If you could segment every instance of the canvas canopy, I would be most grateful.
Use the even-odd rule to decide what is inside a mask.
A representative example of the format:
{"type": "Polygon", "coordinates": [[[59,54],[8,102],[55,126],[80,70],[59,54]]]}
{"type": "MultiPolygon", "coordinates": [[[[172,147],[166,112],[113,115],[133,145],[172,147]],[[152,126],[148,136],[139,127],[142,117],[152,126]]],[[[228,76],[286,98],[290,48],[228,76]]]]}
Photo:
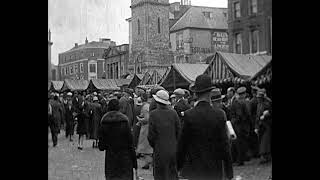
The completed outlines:
{"type": "Polygon", "coordinates": [[[50,90],[56,91],[60,91],[64,83],[64,81],[51,81],[50,86],[50,90]]]}
{"type": "Polygon", "coordinates": [[[112,91],[116,90],[120,90],[120,89],[117,85],[115,81],[116,80],[110,79],[91,79],[88,86],[88,89],[95,90],[108,90],[112,91]]]}
{"type": "Polygon", "coordinates": [[[197,76],[198,76],[204,73],[204,72],[208,66],[208,64],[191,64],[185,63],[183,64],[173,64],[170,69],[166,76],[160,84],[160,85],[166,89],[171,91],[175,89],[180,87],[181,88],[188,89],[190,84],[194,82],[197,76]]]}
{"type": "Polygon", "coordinates": [[[86,90],[88,88],[89,82],[88,80],[77,80],[69,79],[65,79],[64,82],[63,87],[60,89],[63,91],[69,90],[70,91],[79,91],[86,90]]]}
{"type": "Polygon", "coordinates": [[[252,77],[258,72],[267,64],[271,61],[272,56],[262,55],[250,55],[230,53],[218,52],[216,52],[216,53],[212,58],[207,69],[205,70],[205,74],[209,74],[212,78],[214,80],[223,80],[229,78],[236,78],[236,77],[241,79],[248,80],[252,77]]]}
{"type": "Polygon", "coordinates": [[[134,75],[131,81],[128,86],[129,88],[133,88],[134,89],[141,81],[143,77],[143,74],[134,74],[134,75]]]}
{"type": "Polygon", "coordinates": [[[146,84],[151,76],[149,71],[145,72],[145,73],[139,84],[140,85],[146,85],[146,84]]]}
{"type": "Polygon", "coordinates": [[[167,71],[169,69],[167,68],[163,69],[158,69],[153,71],[151,75],[146,84],[149,85],[151,85],[158,84],[167,71]]]}

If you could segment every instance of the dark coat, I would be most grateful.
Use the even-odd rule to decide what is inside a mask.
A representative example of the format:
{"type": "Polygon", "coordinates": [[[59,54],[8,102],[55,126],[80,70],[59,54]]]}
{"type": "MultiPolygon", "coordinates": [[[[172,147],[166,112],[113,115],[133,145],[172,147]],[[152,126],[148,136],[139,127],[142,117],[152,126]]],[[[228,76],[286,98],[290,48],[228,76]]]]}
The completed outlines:
{"type": "Polygon", "coordinates": [[[90,115],[90,105],[87,103],[82,104],[84,105],[80,104],[79,107],[79,112],[76,117],[77,117],[78,121],[77,124],[77,134],[82,135],[87,135],[88,133],[88,123],[90,115]]]}
{"type": "Polygon", "coordinates": [[[157,109],[157,104],[155,100],[153,99],[155,98],[152,98],[150,104],[149,108],[149,112],[153,111],[153,110],[157,109]]]}
{"type": "Polygon", "coordinates": [[[175,105],[174,108],[175,109],[177,113],[180,118],[182,117],[181,112],[183,112],[191,108],[192,107],[188,104],[187,100],[183,99],[179,99],[175,105]]]}
{"type": "Polygon", "coordinates": [[[258,102],[257,97],[253,97],[249,102],[249,107],[251,119],[250,117],[251,120],[252,126],[254,128],[256,117],[257,112],[257,108],[258,102]]]}
{"type": "Polygon", "coordinates": [[[243,137],[248,135],[250,131],[250,114],[247,102],[244,100],[235,99],[231,105],[230,107],[230,111],[231,121],[234,128],[235,132],[237,135],[237,136],[241,136],[243,137]]]}
{"type": "Polygon", "coordinates": [[[172,109],[170,109],[166,106],[161,106],[151,112],[149,118],[149,127],[148,140],[150,145],[154,151],[154,180],[170,180],[177,179],[176,162],[176,158],[177,144],[180,128],[180,121],[178,116],[176,112],[172,109]]]}
{"type": "Polygon", "coordinates": [[[66,128],[66,135],[73,135],[74,133],[74,118],[73,116],[74,108],[71,104],[71,108],[70,109],[68,105],[63,106],[65,107],[65,112],[66,128]]]}
{"type": "Polygon", "coordinates": [[[258,103],[257,109],[256,128],[260,129],[259,130],[260,143],[259,150],[259,154],[262,155],[268,154],[271,153],[271,143],[272,123],[272,104],[271,100],[267,99],[264,99],[264,101],[260,103],[258,103]],[[265,110],[269,110],[270,115],[266,116],[265,117],[263,120],[260,120],[260,118],[265,110]]]}
{"type": "Polygon", "coordinates": [[[199,179],[204,180],[208,179],[213,180],[221,180],[223,176],[223,162],[229,165],[225,170],[226,177],[231,178],[233,177],[230,148],[226,131],[226,117],[224,112],[220,109],[215,109],[211,107],[209,102],[205,102],[201,101],[193,108],[185,112],[184,119],[184,124],[178,146],[177,160],[178,166],[178,170],[182,170],[182,175],[188,179],[199,179]]]}
{"type": "Polygon", "coordinates": [[[130,99],[123,96],[123,97],[120,98],[119,103],[120,108],[120,112],[124,114],[128,117],[129,121],[130,128],[132,127],[134,119],[133,116],[133,108],[131,104],[130,99]]]}
{"type": "Polygon", "coordinates": [[[133,179],[133,168],[137,169],[137,161],[134,149],[132,140],[133,138],[129,127],[128,120],[127,116],[117,111],[110,111],[102,117],[101,124],[98,131],[99,135],[99,139],[98,144],[99,150],[106,151],[105,158],[105,174],[107,179],[128,180],[133,179]]]}
{"type": "Polygon", "coordinates": [[[92,113],[91,116],[92,121],[90,122],[92,123],[91,126],[92,128],[90,134],[90,139],[98,139],[98,129],[102,116],[102,108],[100,104],[98,103],[92,103],[91,106],[92,113]]]}
{"type": "Polygon", "coordinates": [[[53,125],[54,123],[57,129],[56,130],[57,133],[60,133],[60,128],[62,120],[63,112],[63,106],[60,102],[53,100],[55,101],[51,101],[52,111],[53,125]]]}

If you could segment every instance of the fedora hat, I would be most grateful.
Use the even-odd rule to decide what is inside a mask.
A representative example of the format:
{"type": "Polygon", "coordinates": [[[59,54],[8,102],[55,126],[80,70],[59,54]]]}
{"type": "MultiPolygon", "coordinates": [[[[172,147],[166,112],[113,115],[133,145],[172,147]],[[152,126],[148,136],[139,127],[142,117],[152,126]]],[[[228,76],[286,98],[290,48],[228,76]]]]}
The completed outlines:
{"type": "Polygon", "coordinates": [[[169,100],[169,93],[167,91],[163,90],[159,90],[155,95],[152,95],[155,101],[166,105],[170,105],[171,104],[169,100]]]}
{"type": "Polygon", "coordinates": [[[211,77],[207,75],[203,74],[198,76],[197,77],[195,81],[194,86],[193,84],[190,88],[190,91],[197,93],[206,92],[210,91],[216,87],[213,85],[211,77]]]}
{"type": "Polygon", "coordinates": [[[211,101],[214,101],[221,100],[225,97],[221,95],[221,93],[220,89],[216,88],[212,90],[211,93],[211,101]]]}

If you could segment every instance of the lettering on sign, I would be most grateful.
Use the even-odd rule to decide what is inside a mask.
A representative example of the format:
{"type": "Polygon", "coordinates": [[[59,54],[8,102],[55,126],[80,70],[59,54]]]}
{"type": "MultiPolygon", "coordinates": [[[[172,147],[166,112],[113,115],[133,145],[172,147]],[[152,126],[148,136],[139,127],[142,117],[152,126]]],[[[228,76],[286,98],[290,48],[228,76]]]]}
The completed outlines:
{"type": "Polygon", "coordinates": [[[212,47],[217,51],[222,51],[227,52],[229,48],[228,41],[228,36],[227,32],[212,32],[212,47]]]}

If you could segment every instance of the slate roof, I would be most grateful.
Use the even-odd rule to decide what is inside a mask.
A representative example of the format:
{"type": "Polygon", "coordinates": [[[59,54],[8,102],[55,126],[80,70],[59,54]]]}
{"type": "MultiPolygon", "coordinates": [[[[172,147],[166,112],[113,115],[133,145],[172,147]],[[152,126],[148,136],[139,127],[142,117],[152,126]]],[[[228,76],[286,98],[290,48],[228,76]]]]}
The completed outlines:
{"type": "Polygon", "coordinates": [[[219,8],[209,7],[191,6],[187,11],[170,29],[170,32],[180,30],[184,28],[193,28],[212,29],[226,29],[228,28],[227,19],[227,8],[219,8]],[[212,12],[214,17],[210,18],[206,18],[203,13],[204,12],[212,12]]]}

